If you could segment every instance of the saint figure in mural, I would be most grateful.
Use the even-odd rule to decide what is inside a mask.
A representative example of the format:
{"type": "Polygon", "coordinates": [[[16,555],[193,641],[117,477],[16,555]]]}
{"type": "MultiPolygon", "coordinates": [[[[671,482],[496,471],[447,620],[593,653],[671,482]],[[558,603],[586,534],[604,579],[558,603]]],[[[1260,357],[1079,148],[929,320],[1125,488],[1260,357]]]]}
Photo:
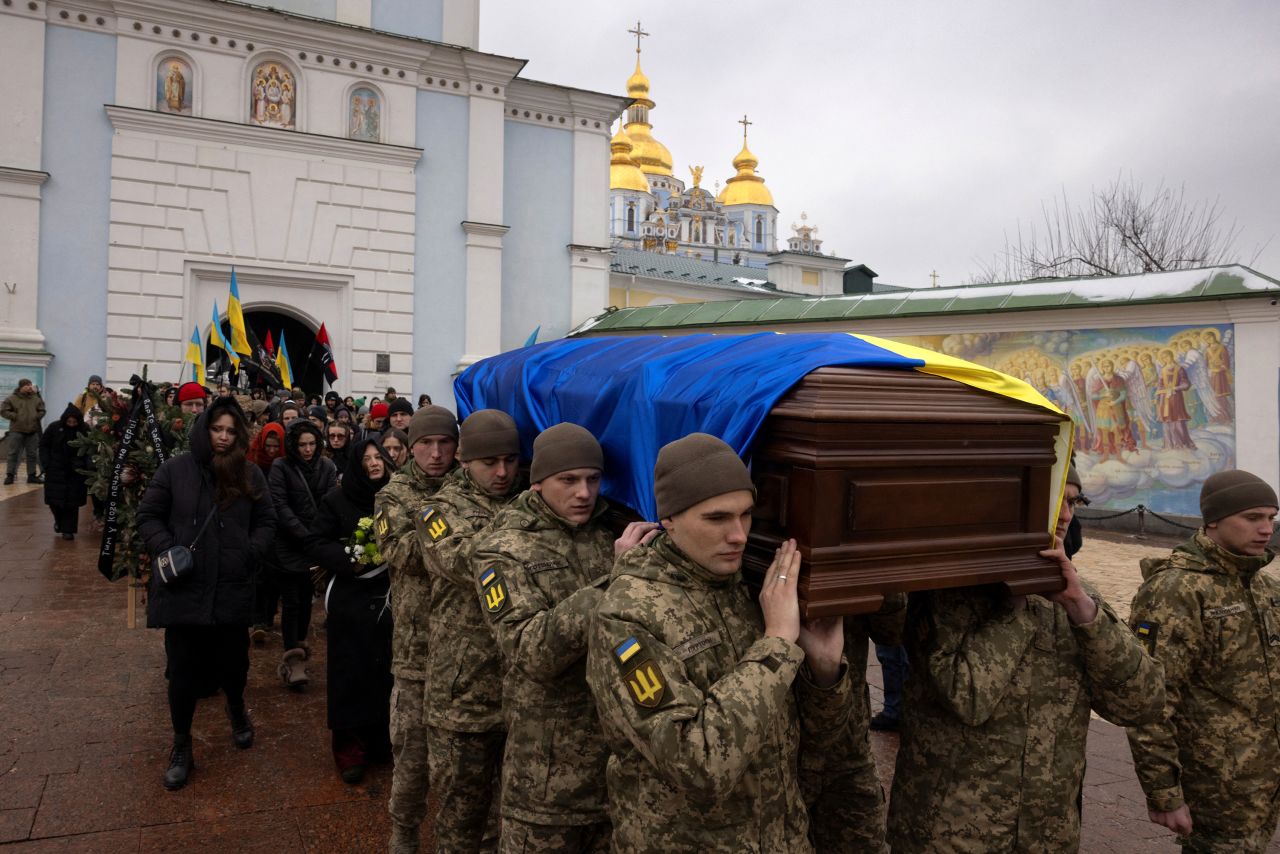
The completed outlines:
{"type": "Polygon", "coordinates": [[[1207,365],[1210,387],[1217,401],[1219,413],[1214,419],[1214,423],[1230,423],[1232,410],[1233,380],[1230,351],[1222,342],[1217,329],[1205,329],[1201,337],[1205,360],[1207,365]]]}
{"type": "Polygon", "coordinates": [[[1144,448],[1150,447],[1149,438],[1156,430],[1155,412],[1149,388],[1143,377],[1136,349],[1131,349],[1128,353],[1123,367],[1117,371],[1125,380],[1128,393],[1129,410],[1132,414],[1131,426],[1136,444],[1144,448]]]}
{"type": "Polygon", "coordinates": [[[157,108],[162,112],[191,115],[191,95],[188,84],[191,74],[190,69],[186,62],[177,58],[171,57],[162,60],[158,70],[157,91],[157,108]]]}
{"type": "Polygon", "coordinates": [[[376,142],[380,140],[380,99],[377,93],[368,88],[358,88],[350,95],[349,126],[348,136],[353,139],[376,142]]]}
{"type": "Polygon", "coordinates": [[[253,122],[258,125],[288,129],[294,129],[294,106],[296,98],[296,90],[292,73],[278,63],[268,62],[259,66],[256,70],[251,88],[252,108],[251,113],[253,122]]]}
{"type": "Polygon", "coordinates": [[[1094,450],[1100,454],[1104,460],[1110,457],[1120,458],[1121,451],[1135,451],[1136,447],[1131,430],[1128,406],[1128,390],[1125,378],[1116,373],[1114,362],[1110,359],[1103,359],[1098,364],[1094,375],[1089,377],[1090,387],[1089,398],[1094,407],[1094,424],[1096,433],[1094,450]]]}
{"type": "Polygon", "coordinates": [[[1167,348],[1159,352],[1160,369],[1157,390],[1157,417],[1164,427],[1164,444],[1166,449],[1182,449],[1195,450],[1196,446],[1189,434],[1187,423],[1190,419],[1184,395],[1192,387],[1186,371],[1176,360],[1172,350],[1167,348]]]}

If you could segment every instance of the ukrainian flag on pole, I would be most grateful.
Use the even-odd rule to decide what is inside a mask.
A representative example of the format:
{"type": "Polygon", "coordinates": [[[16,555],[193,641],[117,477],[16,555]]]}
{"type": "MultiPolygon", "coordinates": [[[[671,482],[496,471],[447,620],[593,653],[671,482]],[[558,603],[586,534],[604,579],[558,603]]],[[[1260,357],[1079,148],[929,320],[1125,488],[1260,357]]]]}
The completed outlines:
{"type": "Polygon", "coordinates": [[[239,356],[232,347],[226,340],[222,333],[220,315],[215,299],[212,312],[212,322],[210,334],[211,343],[225,351],[228,355],[234,367],[238,370],[240,362],[239,356]]]}
{"type": "Polygon", "coordinates": [[[248,340],[244,317],[234,267],[231,271],[229,300],[228,305],[228,318],[231,329],[231,347],[237,354],[252,356],[253,352],[248,340]]]}
{"type": "Polygon", "coordinates": [[[186,360],[192,364],[192,382],[203,383],[205,370],[203,357],[204,351],[203,342],[199,333],[198,326],[195,326],[187,347],[186,360]]]}
{"type": "Polygon", "coordinates": [[[279,338],[279,345],[276,352],[275,363],[279,372],[282,384],[286,389],[294,387],[294,379],[290,365],[284,331],[282,329],[279,338]]]}

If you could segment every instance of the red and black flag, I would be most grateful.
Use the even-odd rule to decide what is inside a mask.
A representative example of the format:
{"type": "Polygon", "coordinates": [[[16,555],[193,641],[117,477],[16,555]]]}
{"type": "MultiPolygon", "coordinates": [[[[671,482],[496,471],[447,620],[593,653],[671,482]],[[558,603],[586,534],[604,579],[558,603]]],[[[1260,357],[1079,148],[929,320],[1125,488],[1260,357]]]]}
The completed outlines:
{"type": "Polygon", "coordinates": [[[326,380],[329,385],[333,387],[339,376],[334,360],[332,348],[324,323],[322,323],[316,337],[312,352],[312,358],[318,358],[326,380]]]}

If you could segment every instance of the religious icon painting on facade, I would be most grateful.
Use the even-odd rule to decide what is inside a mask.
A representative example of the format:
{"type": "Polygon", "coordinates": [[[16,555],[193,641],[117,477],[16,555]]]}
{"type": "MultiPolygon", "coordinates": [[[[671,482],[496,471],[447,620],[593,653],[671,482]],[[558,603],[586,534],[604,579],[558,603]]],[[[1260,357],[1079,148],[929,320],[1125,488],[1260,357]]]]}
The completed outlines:
{"type": "Polygon", "coordinates": [[[156,88],[156,109],[161,112],[192,116],[193,80],[192,69],[186,61],[178,57],[170,56],[160,60],[157,67],[156,88]]]}
{"type": "Polygon", "coordinates": [[[260,126],[288,129],[296,129],[296,115],[297,91],[294,75],[284,64],[277,61],[267,61],[258,65],[252,76],[250,92],[250,122],[260,126]]]}
{"type": "Polygon", "coordinates": [[[381,102],[379,94],[370,88],[360,87],[352,92],[349,99],[349,125],[348,136],[353,139],[374,142],[381,141],[381,102]]]}

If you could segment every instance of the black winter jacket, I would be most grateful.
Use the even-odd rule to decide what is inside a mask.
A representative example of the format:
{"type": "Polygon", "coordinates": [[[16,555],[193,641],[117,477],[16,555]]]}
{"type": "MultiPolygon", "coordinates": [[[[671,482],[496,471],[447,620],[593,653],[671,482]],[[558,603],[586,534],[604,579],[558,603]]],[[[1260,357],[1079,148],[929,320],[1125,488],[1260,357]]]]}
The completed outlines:
{"type": "Polygon", "coordinates": [[[83,416],[78,408],[73,405],[69,405],[60,418],[45,429],[39,444],[40,465],[45,477],[44,500],[47,505],[54,506],[81,507],[87,500],[86,476],[78,471],[89,467],[91,459],[84,450],[71,446],[71,441],[84,435],[86,431],[83,416]],[[73,416],[78,422],[76,427],[67,427],[66,420],[73,416]]]}
{"type": "MultiPolygon", "coordinates": [[[[197,544],[194,554],[194,569],[188,578],[167,586],[151,575],[147,626],[154,628],[185,625],[249,625],[252,621],[256,562],[270,550],[276,522],[266,481],[258,467],[246,461],[247,475],[255,497],[238,499],[229,509],[217,511],[197,544]]],[[[215,485],[211,464],[213,453],[208,431],[208,422],[236,404],[232,398],[221,398],[199,416],[191,431],[190,451],[168,460],[159,467],[137,510],[138,528],[152,556],[176,545],[190,546],[204,520],[215,506],[215,485]]]]}
{"type": "Polygon", "coordinates": [[[283,572],[306,573],[313,563],[306,551],[310,527],[322,499],[337,483],[336,469],[333,463],[319,454],[324,442],[320,429],[307,419],[298,419],[288,427],[285,438],[285,456],[274,461],[268,479],[272,501],[277,519],[274,553],[276,566],[283,572]],[[298,452],[298,441],[303,434],[313,435],[317,442],[317,452],[310,463],[304,462],[298,452]]]}

